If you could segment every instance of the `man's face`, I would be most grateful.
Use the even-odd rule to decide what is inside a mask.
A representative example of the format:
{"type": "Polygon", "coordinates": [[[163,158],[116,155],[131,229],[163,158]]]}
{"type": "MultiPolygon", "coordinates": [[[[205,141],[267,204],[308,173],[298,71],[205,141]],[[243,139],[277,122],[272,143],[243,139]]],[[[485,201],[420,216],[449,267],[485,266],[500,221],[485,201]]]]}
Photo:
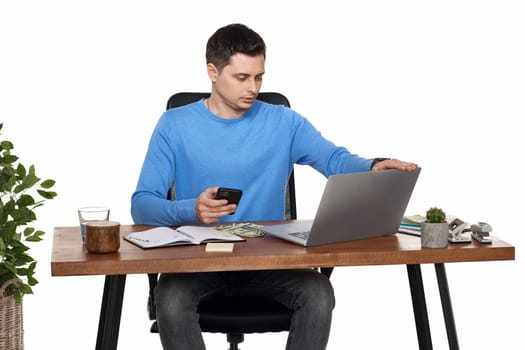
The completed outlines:
{"type": "Polygon", "coordinates": [[[219,72],[216,67],[210,64],[208,66],[208,71],[212,84],[212,94],[215,94],[217,98],[214,102],[218,103],[221,110],[222,117],[233,117],[240,116],[249,109],[257,96],[261,87],[265,64],[265,60],[263,55],[253,56],[254,57],[238,53],[230,57],[230,62],[219,72]]]}

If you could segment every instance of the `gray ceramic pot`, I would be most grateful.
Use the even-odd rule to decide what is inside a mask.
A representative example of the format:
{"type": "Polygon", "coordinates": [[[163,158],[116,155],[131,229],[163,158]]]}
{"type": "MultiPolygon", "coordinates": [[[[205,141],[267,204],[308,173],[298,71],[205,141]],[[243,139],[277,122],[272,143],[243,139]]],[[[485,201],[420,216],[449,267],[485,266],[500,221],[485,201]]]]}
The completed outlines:
{"type": "Polygon", "coordinates": [[[421,231],[421,246],[428,248],[444,248],[448,246],[448,223],[423,223],[421,231]]]}

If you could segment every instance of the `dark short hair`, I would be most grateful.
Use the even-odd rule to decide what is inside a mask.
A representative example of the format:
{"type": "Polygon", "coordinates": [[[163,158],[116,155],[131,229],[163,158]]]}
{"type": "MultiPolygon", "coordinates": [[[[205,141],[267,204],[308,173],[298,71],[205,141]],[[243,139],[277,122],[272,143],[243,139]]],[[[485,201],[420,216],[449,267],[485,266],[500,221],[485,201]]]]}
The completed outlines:
{"type": "Polygon", "coordinates": [[[209,39],[206,48],[206,63],[212,63],[220,70],[229,63],[230,57],[236,53],[240,53],[252,56],[263,55],[265,58],[266,50],[266,46],[260,35],[245,25],[241,24],[231,24],[218,29],[209,39]]]}

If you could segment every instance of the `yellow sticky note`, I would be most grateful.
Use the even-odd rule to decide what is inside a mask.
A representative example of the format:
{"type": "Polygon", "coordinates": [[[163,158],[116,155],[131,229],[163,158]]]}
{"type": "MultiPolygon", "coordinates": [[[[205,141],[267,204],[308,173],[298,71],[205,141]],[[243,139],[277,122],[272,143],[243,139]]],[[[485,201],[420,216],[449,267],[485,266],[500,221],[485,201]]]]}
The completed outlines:
{"type": "Polygon", "coordinates": [[[205,251],[208,252],[232,252],[234,247],[234,243],[207,243],[206,246],[205,251]]]}

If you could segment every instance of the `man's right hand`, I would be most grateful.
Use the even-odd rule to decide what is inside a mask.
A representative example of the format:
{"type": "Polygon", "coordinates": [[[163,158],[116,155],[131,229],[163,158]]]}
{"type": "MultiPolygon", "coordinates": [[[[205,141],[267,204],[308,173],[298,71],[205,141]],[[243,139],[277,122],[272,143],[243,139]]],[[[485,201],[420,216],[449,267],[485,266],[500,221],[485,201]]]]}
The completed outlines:
{"type": "Polygon", "coordinates": [[[214,199],[216,193],[219,187],[213,187],[207,189],[201,193],[196,202],[195,206],[197,218],[203,223],[206,224],[212,223],[218,220],[224,216],[234,213],[237,207],[235,204],[228,204],[228,201],[225,199],[214,199]]]}

